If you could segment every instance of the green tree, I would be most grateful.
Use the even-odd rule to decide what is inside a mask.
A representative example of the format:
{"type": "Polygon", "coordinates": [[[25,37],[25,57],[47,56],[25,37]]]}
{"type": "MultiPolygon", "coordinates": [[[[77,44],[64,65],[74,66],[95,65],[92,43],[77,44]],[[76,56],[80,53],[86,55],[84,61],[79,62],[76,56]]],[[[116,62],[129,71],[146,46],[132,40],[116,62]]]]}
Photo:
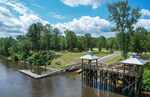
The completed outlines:
{"type": "Polygon", "coordinates": [[[66,36],[66,45],[69,51],[71,50],[72,52],[74,47],[75,49],[77,42],[76,34],[72,31],[69,31],[68,29],[65,31],[64,32],[66,36]]]}
{"type": "Polygon", "coordinates": [[[105,47],[107,51],[109,50],[110,46],[109,47],[109,43],[110,42],[106,41],[106,46],[105,47]]]}
{"type": "Polygon", "coordinates": [[[93,49],[91,41],[92,38],[90,33],[87,33],[84,35],[85,39],[84,38],[85,50],[84,48],[85,51],[89,50],[90,47],[92,51],[92,49],[93,49]]]}
{"type": "Polygon", "coordinates": [[[131,12],[131,8],[128,4],[128,0],[124,1],[120,1],[116,3],[110,4],[109,3],[107,4],[108,10],[110,14],[108,17],[108,18],[110,21],[114,21],[116,24],[117,25],[110,30],[114,31],[121,32],[122,39],[121,48],[123,55],[126,60],[127,56],[127,52],[129,51],[128,46],[129,48],[129,44],[128,44],[130,40],[128,39],[130,34],[131,34],[134,27],[133,28],[133,24],[135,24],[141,15],[140,13],[140,9],[138,6],[136,9],[132,9],[132,10],[131,12]],[[125,34],[128,33],[127,35],[125,34]]]}
{"type": "Polygon", "coordinates": [[[97,43],[98,51],[99,49],[100,53],[103,46],[103,43],[101,39],[99,39],[97,43]]]}
{"type": "Polygon", "coordinates": [[[50,50],[50,41],[51,35],[53,31],[53,29],[51,25],[50,24],[46,24],[44,27],[44,31],[42,33],[42,43],[45,44],[46,50],[50,51],[48,50],[50,50]]]}
{"type": "Polygon", "coordinates": [[[58,28],[54,28],[53,33],[53,35],[54,47],[57,52],[59,49],[59,37],[61,34],[60,30],[58,28]]]}

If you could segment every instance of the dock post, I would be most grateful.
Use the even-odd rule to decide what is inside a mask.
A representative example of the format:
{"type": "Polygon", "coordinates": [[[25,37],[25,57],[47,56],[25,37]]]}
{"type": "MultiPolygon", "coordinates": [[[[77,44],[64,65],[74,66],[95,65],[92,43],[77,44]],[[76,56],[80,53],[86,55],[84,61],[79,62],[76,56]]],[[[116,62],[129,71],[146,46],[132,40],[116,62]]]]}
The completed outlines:
{"type": "Polygon", "coordinates": [[[114,90],[116,93],[116,74],[114,74],[114,90]]]}
{"type": "Polygon", "coordinates": [[[30,68],[32,73],[32,65],[31,67],[32,63],[30,60],[30,68]]]}
{"type": "Polygon", "coordinates": [[[98,74],[97,73],[97,69],[96,72],[96,88],[97,86],[97,78],[98,74]]]}
{"type": "Polygon", "coordinates": [[[83,72],[84,74],[83,65],[83,58],[82,60],[81,67],[82,71],[81,69],[82,77],[82,84],[83,82],[83,72]]]}
{"type": "Polygon", "coordinates": [[[103,79],[104,81],[103,76],[103,70],[102,73],[102,90],[103,88],[103,79]]]}
{"type": "MultiPolygon", "coordinates": [[[[129,94],[129,97],[131,96],[131,85],[129,91],[129,92],[128,96],[129,94]]],[[[132,77],[130,77],[130,85],[132,82],[132,77]]]]}
{"type": "Polygon", "coordinates": [[[89,80],[90,84],[89,82],[90,86],[92,86],[91,81],[92,83],[91,78],[92,80],[91,75],[91,70],[89,70],[90,72],[89,76],[89,80]]]}
{"type": "MultiPolygon", "coordinates": [[[[132,92],[132,96],[134,96],[135,92],[134,94],[134,89],[132,92]]],[[[133,77],[133,83],[135,81],[135,77],[133,77]]],[[[135,89],[135,84],[133,84],[133,88],[135,89]]]]}
{"type": "Polygon", "coordinates": [[[101,87],[101,70],[100,72],[100,89],[101,87]]]}
{"type": "Polygon", "coordinates": [[[45,73],[46,71],[46,61],[45,63],[45,73]]]}
{"type": "Polygon", "coordinates": [[[111,74],[109,72],[109,92],[110,90],[110,81],[111,75],[110,77],[111,74]]]}
{"type": "Polygon", "coordinates": [[[136,88],[136,96],[134,97],[138,97],[138,93],[139,87],[139,78],[136,79],[138,80],[136,84],[137,85],[136,88]]]}
{"type": "Polygon", "coordinates": [[[26,71],[26,66],[25,61],[24,59],[24,68],[26,71]]]}
{"type": "MultiPolygon", "coordinates": [[[[125,76],[123,74],[123,78],[122,89],[123,90],[125,86],[125,76]]],[[[124,93],[126,92],[122,91],[122,95],[126,94],[124,93]]]]}
{"type": "Polygon", "coordinates": [[[142,82],[142,77],[144,76],[141,76],[140,79],[140,84],[141,84],[139,88],[140,88],[139,92],[139,96],[141,96],[141,92],[142,82]]]}
{"type": "Polygon", "coordinates": [[[39,74],[39,62],[38,64],[38,76],[39,74]]]}

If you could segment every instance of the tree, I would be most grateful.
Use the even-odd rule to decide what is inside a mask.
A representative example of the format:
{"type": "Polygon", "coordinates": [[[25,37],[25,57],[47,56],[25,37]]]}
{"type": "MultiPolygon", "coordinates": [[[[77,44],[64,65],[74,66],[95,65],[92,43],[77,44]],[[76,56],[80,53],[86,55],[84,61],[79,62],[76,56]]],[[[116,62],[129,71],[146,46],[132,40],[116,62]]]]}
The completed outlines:
{"type": "Polygon", "coordinates": [[[38,50],[39,52],[40,46],[40,42],[39,44],[40,40],[39,42],[40,38],[40,34],[39,36],[40,32],[39,30],[38,32],[39,29],[36,23],[32,23],[34,24],[30,25],[28,31],[26,35],[31,43],[31,46],[33,50],[38,50]]]}
{"type": "Polygon", "coordinates": [[[141,37],[141,41],[142,51],[140,52],[143,52],[144,50],[145,54],[146,55],[147,50],[148,52],[148,48],[147,45],[148,47],[147,40],[148,40],[147,37],[148,32],[147,31],[144,27],[139,27],[136,29],[136,33],[137,32],[141,34],[140,39],[141,37]]]}
{"type": "Polygon", "coordinates": [[[66,45],[69,51],[71,50],[72,51],[74,50],[72,49],[76,47],[77,40],[76,35],[73,31],[69,31],[68,29],[65,31],[64,32],[66,36],[66,45]]]}
{"type": "Polygon", "coordinates": [[[100,53],[103,46],[102,40],[100,38],[97,43],[98,51],[99,49],[100,53]]]}
{"type": "Polygon", "coordinates": [[[106,37],[102,36],[99,37],[102,43],[102,47],[105,47],[106,43],[106,37]]]}
{"type": "Polygon", "coordinates": [[[107,40],[106,45],[105,47],[106,49],[108,52],[110,45],[109,47],[109,42],[107,40]]]}
{"type": "Polygon", "coordinates": [[[92,48],[91,38],[92,40],[91,35],[90,33],[87,33],[84,35],[85,39],[84,41],[85,45],[85,49],[83,50],[87,50],[85,51],[89,50],[90,47],[92,51],[93,46],[92,48]]]}
{"type": "Polygon", "coordinates": [[[54,28],[53,32],[54,38],[53,36],[54,42],[54,47],[57,52],[59,49],[59,37],[61,34],[60,30],[56,27],[57,28],[54,28]]]}
{"type": "Polygon", "coordinates": [[[130,40],[131,47],[130,47],[132,52],[141,53],[142,55],[142,52],[145,52],[145,55],[148,49],[147,38],[147,30],[146,29],[142,27],[139,27],[137,28],[136,29],[132,36],[131,37],[131,42],[130,40]]]}
{"type": "Polygon", "coordinates": [[[85,46],[84,41],[84,36],[77,36],[77,46],[78,50],[84,50],[85,46]]]}
{"type": "Polygon", "coordinates": [[[112,31],[122,32],[121,33],[122,38],[121,43],[122,41],[121,46],[121,48],[123,55],[126,60],[127,56],[127,52],[129,51],[128,47],[129,49],[129,44],[128,44],[130,40],[127,38],[129,38],[128,34],[129,36],[132,32],[134,27],[133,28],[133,24],[135,24],[141,15],[140,13],[140,9],[138,6],[136,9],[132,9],[132,10],[131,12],[131,8],[128,4],[128,0],[124,1],[120,1],[116,3],[111,4],[107,3],[108,10],[110,14],[108,17],[109,20],[111,21],[115,21],[116,25],[116,26],[111,28],[112,31]]]}
{"type": "Polygon", "coordinates": [[[50,40],[53,29],[51,25],[50,24],[46,24],[44,27],[44,31],[42,33],[42,42],[45,43],[46,49],[47,50],[49,51],[50,49],[50,40]]]}
{"type": "Polygon", "coordinates": [[[113,49],[115,42],[115,37],[111,37],[106,40],[109,41],[109,45],[111,50],[113,49]]]}

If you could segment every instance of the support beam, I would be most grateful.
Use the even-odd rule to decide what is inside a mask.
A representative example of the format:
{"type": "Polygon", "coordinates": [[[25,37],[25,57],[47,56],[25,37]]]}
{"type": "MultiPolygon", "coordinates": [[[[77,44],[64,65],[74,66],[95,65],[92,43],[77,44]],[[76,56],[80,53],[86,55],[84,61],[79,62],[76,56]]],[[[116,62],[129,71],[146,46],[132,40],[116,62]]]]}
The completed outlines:
{"type": "Polygon", "coordinates": [[[138,80],[134,81],[134,82],[123,89],[121,90],[123,91],[127,89],[129,87],[136,83],[138,80]]]}

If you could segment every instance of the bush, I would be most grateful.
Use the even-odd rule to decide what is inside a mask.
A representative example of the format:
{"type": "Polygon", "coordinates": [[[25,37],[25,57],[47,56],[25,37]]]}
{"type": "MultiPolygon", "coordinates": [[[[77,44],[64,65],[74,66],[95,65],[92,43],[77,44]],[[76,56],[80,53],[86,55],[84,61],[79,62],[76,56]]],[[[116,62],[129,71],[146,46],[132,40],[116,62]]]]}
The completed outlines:
{"type": "Polygon", "coordinates": [[[48,55],[47,58],[47,60],[51,60],[52,56],[51,58],[51,55],[48,55]]]}
{"type": "Polygon", "coordinates": [[[16,61],[18,61],[18,57],[15,55],[14,54],[11,58],[16,61]]]}
{"type": "Polygon", "coordinates": [[[50,61],[47,61],[46,65],[50,65],[52,61],[53,60],[48,60],[50,61]]]}
{"type": "Polygon", "coordinates": [[[40,65],[44,65],[45,63],[46,61],[47,63],[47,57],[44,55],[39,55],[38,53],[34,53],[33,55],[27,58],[28,63],[29,62],[33,62],[34,64],[39,63],[40,65]]]}
{"type": "Polygon", "coordinates": [[[41,53],[43,54],[41,55],[46,55],[47,53],[47,51],[45,51],[41,53]]]}

